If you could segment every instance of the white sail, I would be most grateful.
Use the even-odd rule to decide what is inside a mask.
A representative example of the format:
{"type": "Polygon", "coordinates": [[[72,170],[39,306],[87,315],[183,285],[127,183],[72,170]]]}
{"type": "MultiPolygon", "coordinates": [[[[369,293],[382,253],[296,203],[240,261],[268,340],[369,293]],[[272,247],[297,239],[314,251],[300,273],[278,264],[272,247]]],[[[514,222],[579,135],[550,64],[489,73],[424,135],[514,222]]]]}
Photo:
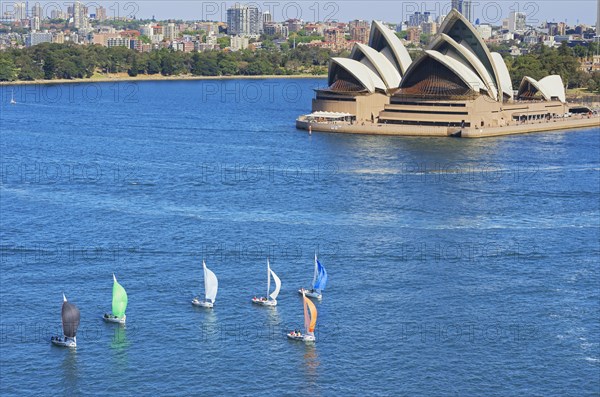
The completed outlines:
{"type": "Polygon", "coordinates": [[[215,302],[218,289],[218,280],[215,274],[209,269],[208,269],[203,261],[204,274],[205,294],[205,299],[213,303],[215,302]]]}
{"type": "Polygon", "coordinates": [[[275,282],[275,289],[271,295],[270,293],[270,297],[274,300],[276,300],[276,299],[279,294],[281,286],[281,282],[278,276],[271,270],[270,269],[270,274],[271,274],[275,282]]]}

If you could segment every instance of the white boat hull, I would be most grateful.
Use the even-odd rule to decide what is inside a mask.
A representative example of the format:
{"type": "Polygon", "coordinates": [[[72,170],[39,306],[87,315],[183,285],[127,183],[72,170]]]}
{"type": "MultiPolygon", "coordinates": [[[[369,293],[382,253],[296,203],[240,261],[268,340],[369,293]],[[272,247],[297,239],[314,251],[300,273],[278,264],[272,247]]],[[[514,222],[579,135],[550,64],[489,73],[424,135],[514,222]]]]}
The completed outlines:
{"type": "Polygon", "coordinates": [[[291,340],[307,342],[315,342],[315,336],[313,335],[303,335],[301,334],[299,335],[291,332],[287,334],[287,338],[291,340]]]}
{"type": "Polygon", "coordinates": [[[74,348],[77,346],[76,341],[75,339],[63,337],[64,338],[58,337],[53,337],[51,340],[52,344],[57,345],[55,346],[74,348]]]}
{"type": "Polygon", "coordinates": [[[103,320],[106,322],[112,323],[125,324],[126,320],[126,315],[122,316],[124,317],[105,316],[107,315],[103,316],[103,320]]]}
{"type": "Polygon", "coordinates": [[[277,305],[277,300],[271,300],[273,299],[267,300],[263,298],[253,298],[252,301],[252,303],[259,305],[273,307],[277,305]]]}
{"type": "Polygon", "coordinates": [[[302,288],[298,290],[298,292],[301,296],[303,294],[308,297],[313,298],[320,300],[322,299],[322,294],[319,293],[313,290],[310,290],[302,288]]]}
{"type": "Polygon", "coordinates": [[[205,300],[201,301],[198,299],[196,298],[191,301],[192,305],[200,307],[209,308],[213,308],[213,303],[205,300]]]}
{"type": "Polygon", "coordinates": [[[313,335],[304,335],[303,337],[303,341],[308,343],[309,342],[315,342],[316,340],[315,336],[313,335]]]}

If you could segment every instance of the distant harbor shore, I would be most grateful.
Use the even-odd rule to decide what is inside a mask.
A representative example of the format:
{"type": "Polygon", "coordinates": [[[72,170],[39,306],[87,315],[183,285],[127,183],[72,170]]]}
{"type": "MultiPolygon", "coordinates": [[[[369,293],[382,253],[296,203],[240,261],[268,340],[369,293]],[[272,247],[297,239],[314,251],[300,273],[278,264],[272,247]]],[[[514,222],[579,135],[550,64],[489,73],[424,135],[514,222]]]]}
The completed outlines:
{"type": "Polygon", "coordinates": [[[327,77],[326,75],[296,74],[298,75],[254,75],[250,76],[246,75],[216,76],[200,76],[188,75],[166,76],[160,74],[150,75],[139,75],[134,77],[130,76],[125,73],[117,73],[119,74],[96,75],[90,78],[41,80],[26,81],[22,80],[16,81],[6,81],[0,82],[0,86],[28,85],[51,84],[99,83],[110,82],[126,82],[149,81],[182,81],[205,80],[229,80],[252,79],[306,79],[310,78],[323,79],[327,77]]]}

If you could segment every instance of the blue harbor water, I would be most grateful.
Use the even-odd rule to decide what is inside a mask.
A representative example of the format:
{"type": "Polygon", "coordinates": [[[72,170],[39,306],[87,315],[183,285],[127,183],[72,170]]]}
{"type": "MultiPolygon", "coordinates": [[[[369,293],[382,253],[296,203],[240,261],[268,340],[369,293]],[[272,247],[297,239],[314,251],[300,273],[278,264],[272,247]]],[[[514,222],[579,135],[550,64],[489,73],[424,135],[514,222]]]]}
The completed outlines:
{"type": "Polygon", "coordinates": [[[15,105],[9,105],[12,87],[3,87],[0,119],[1,183],[0,394],[5,395],[252,395],[265,392],[275,395],[404,395],[459,396],[556,395],[589,396],[600,394],[600,273],[598,269],[600,250],[600,138],[599,129],[526,135],[480,140],[354,136],[297,131],[294,118],[310,110],[313,89],[324,84],[320,79],[113,83],[14,87],[15,105]],[[329,283],[319,304],[315,346],[286,340],[285,332],[303,325],[303,308],[297,289],[312,281],[314,252],[329,273],[329,283]],[[82,311],[76,350],[50,346],[49,337],[60,333],[62,293],[82,311]],[[101,316],[110,310],[113,271],[129,295],[126,327],[103,323],[101,316]],[[202,292],[202,258],[219,278],[220,288],[213,311],[194,309],[190,300],[202,292]],[[275,310],[251,305],[251,297],[266,294],[266,257],[283,283],[275,310]]]}

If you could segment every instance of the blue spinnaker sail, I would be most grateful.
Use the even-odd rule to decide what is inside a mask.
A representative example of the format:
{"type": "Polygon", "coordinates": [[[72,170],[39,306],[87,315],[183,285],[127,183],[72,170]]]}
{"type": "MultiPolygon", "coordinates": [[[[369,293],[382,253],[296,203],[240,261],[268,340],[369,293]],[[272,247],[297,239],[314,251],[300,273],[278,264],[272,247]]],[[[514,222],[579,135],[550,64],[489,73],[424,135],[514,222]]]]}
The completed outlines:
{"type": "Polygon", "coordinates": [[[328,276],[324,266],[317,260],[317,269],[318,275],[316,280],[313,286],[313,289],[318,290],[324,290],[326,286],[328,278],[328,276]]]}

